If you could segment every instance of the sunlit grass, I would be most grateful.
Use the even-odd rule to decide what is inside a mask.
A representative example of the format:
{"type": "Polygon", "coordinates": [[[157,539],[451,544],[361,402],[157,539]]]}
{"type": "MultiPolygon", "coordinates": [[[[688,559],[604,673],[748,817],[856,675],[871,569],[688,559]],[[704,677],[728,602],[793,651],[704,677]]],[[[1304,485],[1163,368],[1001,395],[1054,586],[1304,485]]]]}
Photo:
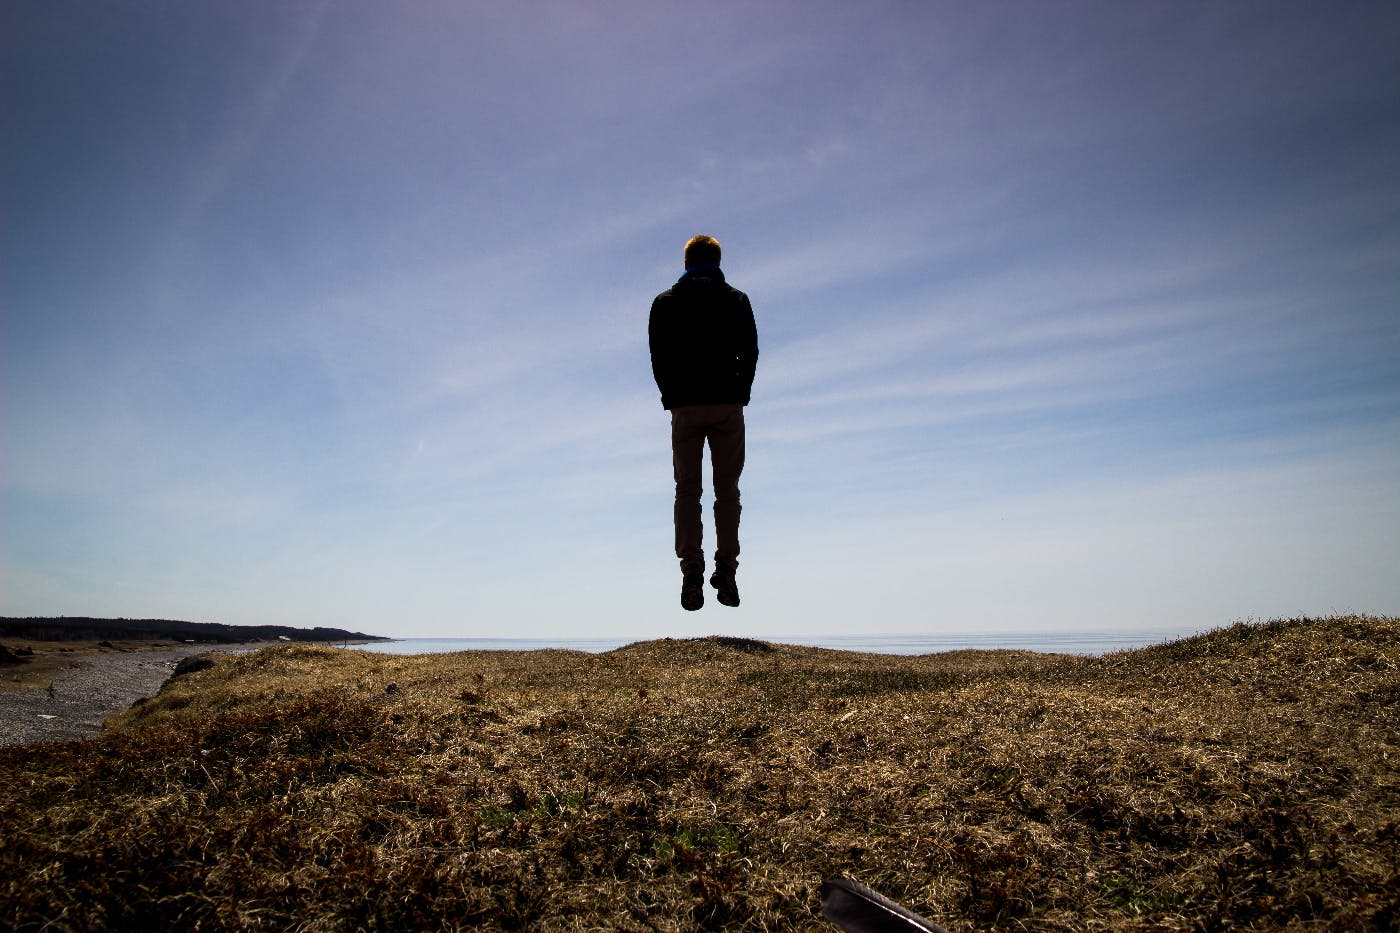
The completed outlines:
{"type": "Polygon", "coordinates": [[[823,929],[814,912],[821,879],[846,872],[952,929],[1391,929],[1400,919],[1400,620],[1350,617],[1240,625],[1171,644],[1098,658],[977,650],[909,659],[720,639],[645,642],[600,655],[564,651],[486,652],[404,657],[295,645],[226,657],[176,678],[153,700],[118,716],[96,740],[0,750],[1,924],[14,928],[211,927],[258,929],[823,929]]]}

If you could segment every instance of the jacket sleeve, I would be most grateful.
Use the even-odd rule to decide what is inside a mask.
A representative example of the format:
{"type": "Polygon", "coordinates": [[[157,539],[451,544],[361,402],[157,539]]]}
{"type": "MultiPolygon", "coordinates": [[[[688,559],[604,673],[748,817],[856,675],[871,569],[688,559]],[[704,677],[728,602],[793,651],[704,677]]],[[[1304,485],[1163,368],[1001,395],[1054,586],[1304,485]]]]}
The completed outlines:
{"type": "Polygon", "coordinates": [[[671,367],[668,357],[669,340],[666,333],[666,326],[661,305],[660,296],[653,301],[650,312],[648,329],[649,347],[653,376],[660,394],[663,407],[665,407],[671,367]]]}
{"type": "Polygon", "coordinates": [[[741,303],[742,347],[739,360],[739,376],[744,389],[744,395],[746,405],[750,396],[756,371],[756,365],[759,353],[755,318],[749,298],[745,293],[741,303]]]}

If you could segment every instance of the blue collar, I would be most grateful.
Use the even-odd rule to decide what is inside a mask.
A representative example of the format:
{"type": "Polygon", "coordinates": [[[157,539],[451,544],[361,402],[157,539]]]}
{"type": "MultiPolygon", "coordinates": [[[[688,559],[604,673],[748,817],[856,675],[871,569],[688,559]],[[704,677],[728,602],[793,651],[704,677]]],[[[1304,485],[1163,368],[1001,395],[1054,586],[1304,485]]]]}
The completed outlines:
{"type": "Polygon", "coordinates": [[[704,263],[702,264],[697,264],[687,267],[680,280],[684,280],[693,276],[698,277],[709,277],[711,272],[717,277],[724,279],[718,263],[704,263]]]}

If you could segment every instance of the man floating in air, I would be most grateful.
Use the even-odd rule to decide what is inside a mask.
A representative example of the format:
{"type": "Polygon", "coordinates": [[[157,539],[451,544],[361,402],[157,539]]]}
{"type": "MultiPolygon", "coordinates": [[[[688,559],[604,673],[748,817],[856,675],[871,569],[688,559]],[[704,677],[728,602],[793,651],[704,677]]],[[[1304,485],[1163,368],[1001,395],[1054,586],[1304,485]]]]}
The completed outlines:
{"type": "Polygon", "coordinates": [[[712,236],[695,236],[684,247],[685,272],[675,285],[655,298],[650,311],[649,340],[653,372],[664,408],[671,412],[673,461],[676,489],[674,509],[675,549],[683,575],[681,606],[690,612],[703,607],[705,559],[702,543],[702,477],[704,444],[709,442],[713,478],[716,545],[711,583],[721,604],[735,608],[741,603],[736,582],[739,552],[740,493],[738,483],[745,460],[744,406],[749,402],[758,354],[756,326],[750,302],[746,294],[728,285],[720,269],[721,247],[712,236]]]}

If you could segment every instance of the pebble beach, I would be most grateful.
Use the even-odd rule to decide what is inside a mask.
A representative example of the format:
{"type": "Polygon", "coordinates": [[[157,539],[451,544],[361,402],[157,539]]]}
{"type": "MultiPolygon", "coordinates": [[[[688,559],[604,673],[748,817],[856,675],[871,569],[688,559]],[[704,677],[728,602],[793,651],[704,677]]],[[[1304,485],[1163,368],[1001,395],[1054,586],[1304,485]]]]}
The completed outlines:
{"type": "Polygon", "coordinates": [[[85,643],[67,652],[62,665],[53,672],[50,686],[31,686],[0,691],[0,746],[89,738],[101,731],[104,718],[158,692],[183,657],[214,651],[242,650],[251,646],[174,645],[143,650],[106,649],[85,643]]]}

